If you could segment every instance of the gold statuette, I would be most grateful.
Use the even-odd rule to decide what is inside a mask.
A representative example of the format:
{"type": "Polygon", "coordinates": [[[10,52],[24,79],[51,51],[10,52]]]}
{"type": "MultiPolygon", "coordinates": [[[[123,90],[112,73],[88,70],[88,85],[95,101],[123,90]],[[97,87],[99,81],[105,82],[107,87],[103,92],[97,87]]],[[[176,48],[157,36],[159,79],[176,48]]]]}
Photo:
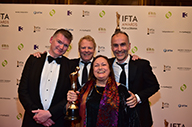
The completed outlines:
{"type": "MultiPolygon", "coordinates": [[[[79,108],[76,104],[75,102],[70,102],[69,108],[67,110],[66,116],[63,118],[66,120],[74,121],[78,121],[82,118],[79,116],[79,108]]],[[[76,67],[76,71],[70,74],[71,88],[75,93],[77,90],[77,86],[78,72],[80,70],[78,66],[76,67]]]]}

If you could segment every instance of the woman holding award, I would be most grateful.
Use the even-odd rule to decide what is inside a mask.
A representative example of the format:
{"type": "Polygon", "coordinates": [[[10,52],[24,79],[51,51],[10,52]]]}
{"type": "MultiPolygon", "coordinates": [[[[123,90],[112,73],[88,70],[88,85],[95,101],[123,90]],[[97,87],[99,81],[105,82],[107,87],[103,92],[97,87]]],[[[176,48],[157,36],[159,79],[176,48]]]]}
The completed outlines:
{"type": "Polygon", "coordinates": [[[136,110],[133,108],[129,108],[126,104],[126,100],[129,96],[129,94],[127,88],[122,84],[115,82],[113,70],[111,65],[109,62],[107,57],[100,55],[96,57],[95,57],[91,65],[91,67],[89,77],[89,81],[84,85],[80,91],[81,92],[68,91],[67,96],[67,98],[69,102],[74,101],[76,101],[79,106],[79,113],[81,117],[81,127],[139,127],[139,121],[136,110]]]}

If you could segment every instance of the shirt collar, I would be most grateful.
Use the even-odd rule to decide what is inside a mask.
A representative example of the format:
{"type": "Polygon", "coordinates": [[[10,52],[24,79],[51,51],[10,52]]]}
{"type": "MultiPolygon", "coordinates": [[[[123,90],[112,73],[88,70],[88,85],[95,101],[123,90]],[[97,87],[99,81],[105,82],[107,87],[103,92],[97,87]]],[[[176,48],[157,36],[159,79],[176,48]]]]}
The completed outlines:
{"type": "MultiPolygon", "coordinates": [[[[48,50],[47,52],[47,57],[50,56],[51,56],[48,50]]],[[[59,56],[60,59],[62,56],[59,56]]]]}
{"type": "MultiPolygon", "coordinates": [[[[125,63],[129,63],[130,57],[130,55],[128,55],[128,56],[124,62],[121,64],[125,63]]],[[[115,59],[114,63],[115,61],[115,63],[118,62],[116,58],[115,59]]]]}
{"type": "MultiPolygon", "coordinates": [[[[88,62],[92,63],[93,59],[93,58],[88,62]]],[[[81,61],[83,61],[81,57],[79,62],[81,63],[81,61]]]]}

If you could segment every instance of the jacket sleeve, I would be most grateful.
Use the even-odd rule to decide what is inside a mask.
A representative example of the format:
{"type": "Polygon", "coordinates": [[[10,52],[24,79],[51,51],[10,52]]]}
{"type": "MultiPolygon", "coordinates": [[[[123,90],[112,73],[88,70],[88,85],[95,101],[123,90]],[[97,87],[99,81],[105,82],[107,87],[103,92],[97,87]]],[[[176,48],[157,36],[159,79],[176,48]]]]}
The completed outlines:
{"type": "Polygon", "coordinates": [[[25,111],[31,115],[33,115],[33,112],[32,114],[31,110],[38,109],[38,106],[33,103],[29,94],[29,79],[31,70],[34,69],[33,66],[34,59],[33,56],[30,56],[27,60],[23,70],[19,86],[18,91],[19,99],[25,110],[25,111]]]}
{"type": "Polygon", "coordinates": [[[143,81],[142,90],[137,93],[139,96],[142,102],[143,102],[147,101],[149,97],[156,93],[159,89],[159,84],[156,77],[153,73],[152,71],[152,67],[150,65],[149,61],[145,60],[142,63],[142,70],[141,68],[142,72],[142,78],[141,78],[143,81]]]}

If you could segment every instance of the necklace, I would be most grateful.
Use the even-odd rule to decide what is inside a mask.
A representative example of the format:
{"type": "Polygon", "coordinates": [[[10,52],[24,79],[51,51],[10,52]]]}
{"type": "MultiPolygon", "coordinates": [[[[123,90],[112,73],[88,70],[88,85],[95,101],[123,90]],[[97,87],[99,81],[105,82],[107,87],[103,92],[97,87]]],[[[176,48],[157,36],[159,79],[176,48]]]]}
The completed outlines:
{"type": "Polygon", "coordinates": [[[101,93],[97,90],[97,86],[95,85],[94,84],[96,92],[101,95],[103,94],[101,93]]]}

